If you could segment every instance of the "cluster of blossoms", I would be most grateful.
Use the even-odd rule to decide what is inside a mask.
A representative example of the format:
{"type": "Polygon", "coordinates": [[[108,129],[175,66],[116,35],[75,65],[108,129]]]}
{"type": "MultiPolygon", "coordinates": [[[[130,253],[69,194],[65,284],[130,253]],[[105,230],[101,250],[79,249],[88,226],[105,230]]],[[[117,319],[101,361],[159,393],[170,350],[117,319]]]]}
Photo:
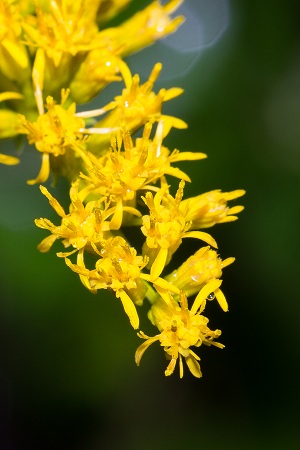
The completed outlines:
{"type": "MultiPolygon", "coordinates": [[[[4,1],[0,5],[0,80],[1,84],[0,137],[5,138],[23,134],[41,155],[41,167],[36,177],[26,181],[30,185],[41,184],[39,188],[59,217],[56,225],[46,218],[35,219],[35,225],[51,233],[37,246],[41,252],[48,252],[56,240],[61,240],[65,251],[56,253],[73,272],[77,273],[83,285],[94,294],[104,288],[119,299],[131,325],[143,342],[135,352],[137,365],[148,346],[157,340],[163,348],[169,363],[164,375],[172,375],[178,359],[180,376],[183,377],[183,358],[193,376],[201,377],[199,357],[191,348],[205,345],[224,346],[215,340],[221,335],[220,330],[209,330],[207,318],[203,314],[206,302],[215,299],[225,312],[228,308],[221,286],[222,271],[234,258],[221,259],[216,250],[218,245],[211,235],[202,230],[217,224],[236,220],[242,206],[228,206],[228,202],[244,195],[244,190],[223,193],[219,189],[184,200],[184,184],[191,181],[188,175],[175,166],[177,162],[199,160],[207,156],[202,153],[171,151],[162,143],[172,128],[187,128],[182,119],[162,114],[163,103],[181,94],[180,88],[162,89],[155,94],[154,85],[162,67],[159,62],[155,65],[146,82],[141,83],[138,75],[133,75],[123,58],[175,30],[184,18],[172,16],[182,1],[171,0],[162,6],[158,0],[117,26],[111,26],[111,21],[131,0],[83,0],[76,2],[69,0],[4,1]],[[124,88],[111,102],[96,110],[76,112],[76,106],[90,101],[106,86],[113,81],[123,81],[124,88]],[[70,205],[67,212],[44,185],[50,176],[55,179],[60,175],[70,182],[70,205]],[[168,265],[185,238],[198,239],[200,248],[175,270],[169,273],[168,265]],[[145,300],[149,304],[148,319],[159,332],[151,338],[139,329],[139,312],[145,300]],[[140,246],[126,238],[129,227],[133,227],[142,242],[140,246]],[[170,191],[169,179],[178,179],[175,196],[170,191]]],[[[0,163],[17,164],[17,157],[0,154],[0,163]]]]}

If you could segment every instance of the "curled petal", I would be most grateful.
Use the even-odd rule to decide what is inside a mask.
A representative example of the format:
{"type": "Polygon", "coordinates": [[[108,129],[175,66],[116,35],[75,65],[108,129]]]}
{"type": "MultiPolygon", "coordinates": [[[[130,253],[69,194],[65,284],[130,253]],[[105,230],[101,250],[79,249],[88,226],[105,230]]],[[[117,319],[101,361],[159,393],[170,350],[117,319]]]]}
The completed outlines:
{"type": "Polygon", "coordinates": [[[48,178],[50,173],[50,166],[49,157],[49,153],[43,153],[42,156],[42,163],[40,171],[38,175],[35,179],[31,179],[27,181],[27,184],[32,185],[39,183],[43,183],[43,182],[47,181],[48,178]]]}
{"type": "Polygon", "coordinates": [[[13,92],[7,91],[6,92],[2,92],[0,95],[0,102],[12,99],[22,99],[23,97],[23,95],[17,92],[13,92]]]}
{"type": "MultiPolygon", "coordinates": [[[[153,284],[157,290],[159,288],[165,291],[169,291],[176,294],[179,294],[180,292],[179,288],[165,280],[165,279],[158,277],[153,283],[153,284]]],[[[151,276],[150,276],[146,274],[140,274],[141,278],[147,281],[151,282],[152,280],[151,276]]]]}
{"type": "Polygon", "coordinates": [[[59,237],[55,236],[57,235],[51,234],[41,241],[37,248],[40,252],[45,253],[49,251],[53,244],[57,239],[59,237]]]}
{"type": "Polygon", "coordinates": [[[192,307],[191,310],[191,314],[195,314],[202,304],[206,299],[210,293],[216,291],[214,290],[218,289],[222,282],[221,280],[215,280],[211,281],[202,288],[196,297],[192,307]]]}
{"type": "Polygon", "coordinates": [[[157,335],[153,337],[150,337],[146,336],[143,332],[139,332],[141,333],[138,333],[138,336],[144,339],[146,339],[145,342],[140,345],[136,351],[135,356],[135,361],[138,366],[139,366],[141,359],[144,353],[148,348],[151,344],[160,339],[160,335],[157,335]]]}
{"type": "Polygon", "coordinates": [[[185,233],[184,238],[188,237],[200,239],[207,243],[211,246],[215,248],[218,248],[216,241],[214,240],[210,234],[204,232],[198,231],[192,231],[185,233]]]}

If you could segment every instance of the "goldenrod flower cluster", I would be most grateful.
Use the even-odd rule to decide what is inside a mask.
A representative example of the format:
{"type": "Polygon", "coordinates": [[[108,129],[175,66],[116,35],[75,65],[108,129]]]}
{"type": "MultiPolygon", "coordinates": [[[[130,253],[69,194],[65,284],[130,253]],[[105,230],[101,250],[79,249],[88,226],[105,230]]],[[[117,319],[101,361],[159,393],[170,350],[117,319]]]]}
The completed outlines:
{"type": "MultiPolygon", "coordinates": [[[[153,87],[162,67],[161,62],[155,65],[147,81],[142,83],[137,74],[132,74],[123,57],[176,30],[184,18],[174,14],[181,1],[171,0],[162,5],[157,0],[118,26],[110,26],[110,21],[131,1],[101,0],[49,0],[23,1],[4,0],[0,5],[0,80],[1,84],[0,137],[5,138],[24,134],[41,156],[41,171],[26,182],[31,185],[40,184],[39,188],[59,217],[55,225],[47,218],[35,219],[35,225],[51,233],[37,246],[41,252],[46,252],[60,239],[64,250],[56,253],[73,272],[77,273],[83,285],[94,294],[103,288],[119,299],[132,327],[144,341],[136,351],[136,364],[140,363],[143,353],[154,342],[159,341],[169,362],[164,375],[172,375],[178,360],[180,376],[183,377],[183,358],[193,376],[201,377],[199,357],[191,348],[205,345],[224,346],[216,341],[222,332],[208,329],[208,320],[203,314],[206,302],[216,299],[222,309],[227,312],[227,302],[221,288],[222,270],[233,262],[234,258],[221,259],[217,253],[217,243],[211,235],[203,230],[216,224],[236,220],[242,206],[228,206],[229,202],[243,195],[244,191],[223,192],[216,190],[190,198],[184,198],[184,186],[191,181],[188,175],[176,166],[177,162],[202,160],[206,154],[171,150],[164,145],[164,140],[173,128],[186,128],[187,124],[179,118],[162,114],[163,104],[181,94],[181,88],[161,89],[157,94],[153,87]],[[106,86],[113,81],[123,81],[124,87],[112,101],[95,110],[77,112],[77,105],[89,102],[106,86]],[[70,205],[67,212],[44,184],[51,177],[65,176],[70,184],[70,205]],[[175,270],[170,273],[168,266],[185,238],[195,239],[199,249],[175,270]],[[149,338],[140,328],[140,314],[143,303],[149,304],[148,318],[159,333],[149,338]],[[130,226],[143,242],[140,246],[126,237],[130,226]],[[169,182],[175,179],[174,195],[169,182]]],[[[12,164],[19,162],[15,156],[0,155],[0,163],[12,164]]]]}

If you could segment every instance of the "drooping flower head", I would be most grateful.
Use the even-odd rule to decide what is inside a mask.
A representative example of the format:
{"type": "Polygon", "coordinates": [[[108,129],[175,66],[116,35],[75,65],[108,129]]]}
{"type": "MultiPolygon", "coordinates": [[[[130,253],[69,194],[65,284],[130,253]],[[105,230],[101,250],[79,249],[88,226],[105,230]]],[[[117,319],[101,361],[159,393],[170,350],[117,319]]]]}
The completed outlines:
{"type": "Polygon", "coordinates": [[[146,289],[141,277],[141,270],[147,265],[147,258],[138,255],[135,249],[129,246],[124,238],[117,236],[101,241],[100,245],[101,251],[94,246],[94,248],[100,257],[95,264],[95,269],[89,270],[82,264],[72,264],[70,260],[66,258],[67,265],[75,272],[80,274],[82,282],[91,292],[95,293],[100,289],[108,289],[115,293],[116,297],[121,299],[125,311],[129,318],[132,326],[136,329],[139,327],[139,319],[134,302],[142,303],[146,289]]]}
{"type": "MultiPolygon", "coordinates": [[[[153,337],[149,337],[142,332],[138,333],[139,337],[146,341],[138,347],[135,356],[136,363],[139,365],[142,357],[147,348],[153,343],[158,341],[163,348],[167,358],[170,361],[164,374],[168,376],[173,373],[177,362],[179,359],[179,367],[180,377],[183,378],[183,359],[184,359],[191,373],[199,379],[202,375],[199,363],[200,357],[190,348],[194,346],[199,347],[202,345],[213,345],[220,348],[225,346],[213,340],[222,335],[220,330],[211,331],[208,327],[208,319],[201,314],[203,308],[199,310],[197,302],[195,302],[190,310],[188,309],[187,296],[181,291],[179,305],[170,294],[168,302],[163,299],[158,299],[151,308],[149,315],[152,322],[158,329],[161,333],[153,337]]],[[[215,282],[208,283],[201,291],[201,299],[206,297],[220,282],[215,282]]]]}

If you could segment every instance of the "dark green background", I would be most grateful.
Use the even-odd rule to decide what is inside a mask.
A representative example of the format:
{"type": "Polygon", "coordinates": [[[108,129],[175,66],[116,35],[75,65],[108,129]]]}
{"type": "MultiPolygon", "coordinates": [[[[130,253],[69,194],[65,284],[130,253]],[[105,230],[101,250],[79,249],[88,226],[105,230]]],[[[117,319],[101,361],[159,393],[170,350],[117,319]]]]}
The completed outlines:
{"type": "MultiPolygon", "coordinates": [[[[222,341],[226,346],[225,350],[201,348],[203,378],[197,381],[188,372],[181,381],[177,372],[170,378],[164,378],[165,360],[157,344],[147,351],[139,368],[135,367],[133,354],[140,341],[130,327],[119,303],[107,295],[91,296],[53,251],[45,255],[39,253],[35,247],[46,234],[32,225],[35,217],[56,217],[37,188],[25,185],[24,180],[35,176],[39,166],[33,151],[24,153],[23,164],[17,167],[0,167],[1,260],[0,349],[0,448],[4,450],[45,450],[49,449],[82,450],[110,449],[151,450],[206,448],[211,450],[264,449],[297,449],[299,442],[299,264],[300,84],[300,20],[296,1],[233,0],[231,4],[231,24],[216,46],[207,49],[191,66],[191,70],[164,82],[165,87],[176,85],[185,87],[185,95],[167,104],[165,110],[189,122],[189,130],[172,132],[167,140],[169,147],[206,152],[210,158],[201,162],[180,165],[192,176],[193,184],[185,189],[188,196],[214,189],[231,190],[244,187],[248,194],[241,200],[246,208],[237,222],[214,227],[211,231],[219,244],[221,257],[236,256],[236,263],[224,271],[224,289],[231,311],[227,314],[221,313],[215,304],[210,304],[208,312],[212,328],[217,327],[223,330],[222,341]]],[[[56,195],[66,200],[66,186],[60,182],[56,195]]],[[[184,249],[193,252],[195,241],[187,243],[184,249]]]]}

